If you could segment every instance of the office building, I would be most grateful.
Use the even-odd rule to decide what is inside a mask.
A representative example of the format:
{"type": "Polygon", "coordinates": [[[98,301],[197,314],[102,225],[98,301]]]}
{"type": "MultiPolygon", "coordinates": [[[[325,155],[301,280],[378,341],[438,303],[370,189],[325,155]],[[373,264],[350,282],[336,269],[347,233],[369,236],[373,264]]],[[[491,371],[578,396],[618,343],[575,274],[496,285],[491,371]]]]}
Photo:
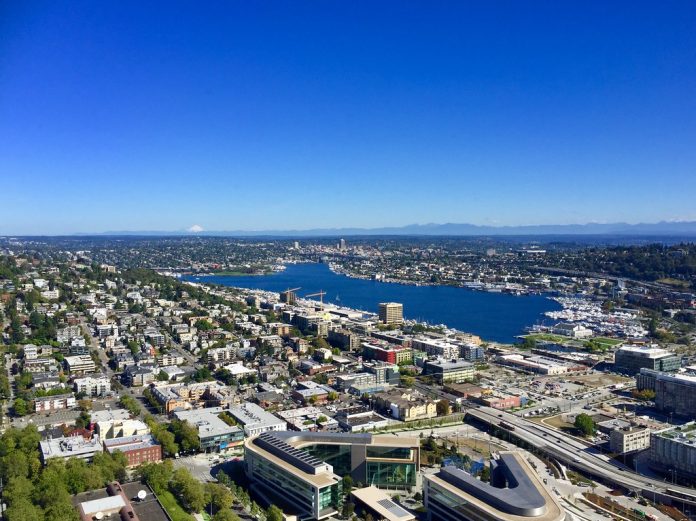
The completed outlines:
{"type": "Polygon", "coordinates": [[[444,467],[435,474],[424,476],[424,504],[429,521],[455,521],[470,520],[483,521],[520,520],[528,519],[536,521],[564,521],[565,511],[554,497],[545,488],[537,475],[527,462],[521,452],[501,452],[497,460],[491,460],[491,476],[490,485],[455,467],[444,467]]]}
{"type": "Polygon", "coordinates": [[[403,323],[403,304],[399,303],[390,302],[388,303],[379,303],[379,319],[381,323],[388,325],[399,325],[403,323]]]}
{"type": "Polygon", "coordinates": [[[441,359],[432,361],[426,361],[423,368],[423,374],[431,376],[440,384],[451,383],[462,383],[468,381],[473,380],[475,372],[474,365],[465,360],[444,360],[441,359]]]}
{"type": "Polygon", "coordinates": [[[692,419],[696,418],[696,374],[692,373],[682,374],[670,374],[643,368],[636,376],[636,383],[639,390],[649,389],[655,392],[654,402],[657,409],[665,413],[692,419]]]}
{"type": "Polygon", "coordinates": [[[370,486],[351,491],[351,495],[358,505],[373,515],[373,519],[378,519],[388,521],[415,521],[415,516],[393,501],[390,496],[383,491],[373,486],[370,486]]]}
{"type": "Polygon", "coordinates": [[[616,351],[614,365],[616,371],[631,375],[639,373],[642,368],[652,369],[663,372],[673,372],[681,367],[680,359],[672,353],[666,350],[650,346],[642,346],[628,345],[620,348],[616,351]]]}
{"type": "Polygon", "coordinates": [[[287,426],[285,421],[266,411],[256,404],[250,402],[246,402],[238,406],[230,408],[228,412],[232,417],[242,425],[246,436],[256,436],[266,432],[286,430],[287,426]]]}
{"type": "Polygon", "coordinates": [[[364,363],[363,366],[364,370],[369,373],[375,375],[375,384],[381,384],[398,385],[400,382],[400,372],[398,366],[390,363],[380,362],[373,362],[371,363],[364,363]]]}
{"type": "Polygon", "coordinates": [[[65,366],[69,373],[74,374],[84,374],[96,372],[96,366],[90,355],[78,355],[76,356],[66,356],[64,359],[65,366]]]}
{"type": "Polygon", "coordinates": [[[610,450],[614,453],[620,454],[647,449],[650,445],[650,429],[642,427],[628,426],[630,427],[619,428],[613,429],[610,433],[610,450]]]}
{"type": "Polygon", "coordinates": [[[185,421],[197,428],[201,451],[210,452],[217,452],[241,445],[244,439],[244,432],[239,426],[231,426],[221,419],[220,415],[224,413],[223,407],[208,407],[210,408],[196,409],[185,411],[178,411],[174,412],[174,416],[180,420],[185,421]]]}
{"type": "Polygon", "coordinates": [[[692,422],[679,426],[652,433],[650,441],[650,466],[655,470],[665,473],[675,482],[682,478],[690,480],[696,479],[696,422],[692,422]]]}
{"type": "Polygon", "coordinates": [[[319,520],[338,514],[342,503],[342,477],[349,474],[355,482],[362,482],[381,488],[400,490],[410,490],[415,487],[419,469],[419,439],[365,434],[298,432],[269,432],[245,440],[245,470],[253,487],[258,487],[300,518],[319,520]]]}

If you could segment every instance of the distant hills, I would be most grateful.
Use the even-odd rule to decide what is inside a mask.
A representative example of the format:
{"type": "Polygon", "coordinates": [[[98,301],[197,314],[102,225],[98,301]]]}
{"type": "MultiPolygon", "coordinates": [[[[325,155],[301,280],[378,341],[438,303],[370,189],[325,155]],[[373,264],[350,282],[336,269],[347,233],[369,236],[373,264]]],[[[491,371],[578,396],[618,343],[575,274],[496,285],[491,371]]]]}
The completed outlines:
{"type": "Polygon", "coordinates": [[[664,221],[656,223],[641,223],[637,224],[619,223],[600,224],[596,223],[561,225],[486,226],[462,223],[426,224],[414,224],[397,227],[363,228],[320,228],[301,230],[265,230],[247,231],[243,230],[221,231],[203,231],[191,232],[183,230],[177,231],[112,231],[101,233],[81,233],[77,235],[179,236],[183,235],[202,236],[253,237],[325,237],[348,236],[382,236],[386,235],[401,236],[509,236],[576,235],[580,236],[595,235],[634,236],[696,236],[696,221],[680,221],[670,222],[664,221]]]}

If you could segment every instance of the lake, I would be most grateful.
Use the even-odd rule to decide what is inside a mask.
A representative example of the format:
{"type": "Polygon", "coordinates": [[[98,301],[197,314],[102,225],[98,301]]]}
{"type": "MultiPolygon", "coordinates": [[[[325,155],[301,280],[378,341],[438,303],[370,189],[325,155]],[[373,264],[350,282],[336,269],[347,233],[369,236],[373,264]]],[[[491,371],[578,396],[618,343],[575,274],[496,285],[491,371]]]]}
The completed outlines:
{"type": "Polygon", "coordinates": [[[485,340],[511,343],[515,341],[515,336],[524,333],[524,328],[545,319],[544,312],[562,309],[559,304],[543,295],[516,296],[502,293],[491,293],[447,286],[418,286],[352,278],[332,272],[326,264],[308,264],[290,264],[285,271],[268,275],[248,276],[185,276],[182,280],[277,292],[296,287],[302,287],[297,292],[298,298],[322,290],[326,292],[324,301],[376,313],[380,302],[391,301],[403,303],[405,318],[414,319],[435,325],[442,324],[481,336],[485,340]]]}

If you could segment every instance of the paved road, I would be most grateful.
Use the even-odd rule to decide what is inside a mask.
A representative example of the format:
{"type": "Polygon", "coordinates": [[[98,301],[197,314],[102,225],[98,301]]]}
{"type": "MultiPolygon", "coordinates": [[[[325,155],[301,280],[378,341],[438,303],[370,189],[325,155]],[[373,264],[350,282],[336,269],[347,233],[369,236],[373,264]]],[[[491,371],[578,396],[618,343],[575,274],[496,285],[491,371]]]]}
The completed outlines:
{"type": "Polygon", "coordinates": [[[608,457],[597,453],[586,445],[549,427],[531,422],[511,414],[487,407],[467,410],[468,414],[486,423],[497,425],[503,420],[516,428],[511,435],[538,448],[559,461],[586,474],[600,478],[605,482],[639,492],[646,498],[651,499],[656,495],[664,495],[674,500],[676,505],[691,505],[696,508],[696,490],[676,485],[667,485],[661,480],[636,474],[629,467],[614,461],[610,462],[608,457]]]}

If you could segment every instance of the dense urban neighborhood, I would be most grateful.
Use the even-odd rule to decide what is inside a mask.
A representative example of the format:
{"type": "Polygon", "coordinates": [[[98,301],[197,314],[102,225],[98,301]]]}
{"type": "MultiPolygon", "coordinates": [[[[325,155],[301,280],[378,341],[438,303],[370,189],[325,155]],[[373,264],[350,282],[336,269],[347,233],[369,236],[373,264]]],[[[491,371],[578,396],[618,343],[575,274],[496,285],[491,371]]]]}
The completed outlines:
{"type": "MultiPolygon", "coordinates": [[[[210,285],[182,279],[182,273],[251,269],[272,272],[292,263],[322,260],[355,276],[376,276],[387,270],[401,282],[436,271],[441,283],[465,275],[432,255],[426,269],[412,271],[413,263],[365,264],[356,272],[356,253],[369,260],[366,245],[280,243],[235,245],[235,255],[213,262],[220,240],[191,239],[162,266],[156,257],[172,240],[148,240],[135,259],[131,248],[115,250],[97,240],[87,249],[66,248],[65,244],[16,239],[5,240],[0,263],[0,302],[3,348],[0,468],[6,520],[92,520],[96,514],[131,512],[134,519],[386,519],[390,520],[479,518],[594,519],[601,517],[684,519],[696,503],[691,487],[696,480],[696,457],[691,434],[696,431],[696,365],[693,337],[694,296],[686,286],[678,291],[612,276],[553,274],[530,277],[526,250],[480,270],[497,252],[483,251],[476,277],[487,290],[505,280],[503,290],[544,292],[561,305],[545,325],[532,325],[512,344],[494,342],[465,331],[410,320],[402,302],[381,302],[370,312],[299,296],[295,288],[274,292],[210,285]]],[[[429,253],[412,252],[412,259],[429,253]]]]}

